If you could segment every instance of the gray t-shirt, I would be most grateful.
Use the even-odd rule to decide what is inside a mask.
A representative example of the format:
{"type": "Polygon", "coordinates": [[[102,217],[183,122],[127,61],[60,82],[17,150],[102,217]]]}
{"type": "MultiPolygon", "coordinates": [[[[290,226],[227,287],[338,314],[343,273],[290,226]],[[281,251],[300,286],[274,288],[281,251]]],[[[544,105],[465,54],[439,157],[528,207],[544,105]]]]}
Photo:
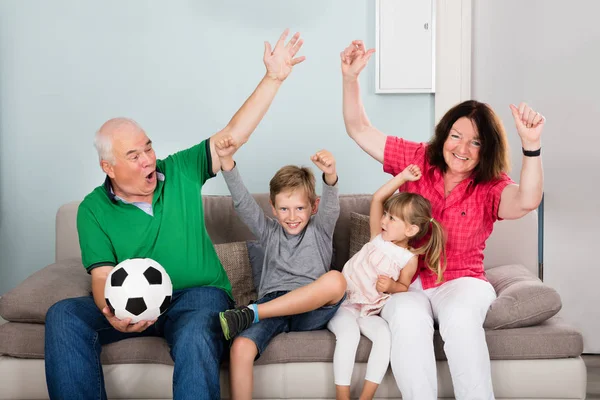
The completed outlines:
{"type": "Polygon", "coordinates": [[[265,254],[258,296],[260,298],[269,293],[276,291],[290,291],[311,283],[324,274],[329,271],[332,257],[333,245],[332,241],[334,229],[340,212],[337,183],[332,187],[323,182],[323,190],[317,213],[311,217],[305,229],[297,235],[289,235],[277,220],[266,216],[261,208],[246,188],[236,166],[230,171],[223,171],[223,175],[232,196],[235,209],[241,219],[256,237],[264,249],[265,254]]]}

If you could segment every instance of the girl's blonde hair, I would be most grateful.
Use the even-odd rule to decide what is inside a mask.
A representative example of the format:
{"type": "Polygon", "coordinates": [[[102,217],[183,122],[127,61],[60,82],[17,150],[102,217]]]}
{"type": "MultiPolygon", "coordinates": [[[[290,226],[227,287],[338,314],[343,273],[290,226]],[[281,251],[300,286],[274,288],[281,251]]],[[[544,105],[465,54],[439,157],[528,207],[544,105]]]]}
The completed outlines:
{"type": "Polygon", "coordinates": [[[420,247],[414,249],[412,252],[419,255],[424,254],[425,264],[437,277],[437,284],[443,281],[443,272],[446,265],[445,242],[445,233],[440,223],[432,217],[431,203],[421,195],[413,193],[402,192],[395,194],[386,200],[384,204],[384,211],[403,220],[407,224],[417,226],[419,230],[415,235],[409,238],[409,242],[411,245],[423,238],[431,231],[431,233],[425,244],[420,247]]]}

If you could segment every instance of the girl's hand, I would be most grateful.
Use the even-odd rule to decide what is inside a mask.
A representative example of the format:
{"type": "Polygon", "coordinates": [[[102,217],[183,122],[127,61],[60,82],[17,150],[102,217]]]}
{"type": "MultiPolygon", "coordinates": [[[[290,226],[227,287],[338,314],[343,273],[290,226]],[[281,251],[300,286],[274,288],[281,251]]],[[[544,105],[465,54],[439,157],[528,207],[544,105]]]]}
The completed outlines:
{"type": "Polygon", "coordinates": [[[393,285],[395,281],[387,276],[379,275],[376,284],[376,290],[381,293],[387,293],[389,290],[393,285]]]}
{"type": "Polygon", "coordinates": [[[410,164],[399,174],[407,181],[416,181],[420,179],[422,175],[420,168],[416,165],[412,164],[410,164]]]}

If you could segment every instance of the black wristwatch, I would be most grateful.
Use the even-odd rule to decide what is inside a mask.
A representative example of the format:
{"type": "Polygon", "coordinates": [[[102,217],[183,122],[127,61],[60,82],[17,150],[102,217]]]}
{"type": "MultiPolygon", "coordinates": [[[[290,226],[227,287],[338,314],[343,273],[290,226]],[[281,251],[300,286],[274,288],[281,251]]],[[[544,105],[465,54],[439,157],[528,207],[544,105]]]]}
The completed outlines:
{"type": "Polygon", "coordinates": [[[523,155],[529,157],[537,157],[541,155],[541,146],[539,149],[535,150],[524,150],[526,149],[522,148],[523,155]]]}

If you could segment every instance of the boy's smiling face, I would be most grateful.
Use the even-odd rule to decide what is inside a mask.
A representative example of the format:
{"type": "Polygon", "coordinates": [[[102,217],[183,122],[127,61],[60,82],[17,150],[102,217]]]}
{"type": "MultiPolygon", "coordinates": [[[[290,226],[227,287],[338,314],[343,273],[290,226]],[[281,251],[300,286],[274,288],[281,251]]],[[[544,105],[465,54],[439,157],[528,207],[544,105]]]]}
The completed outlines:
{"type": "Polygon", "coordinates": [[[303,231],[311,217],[317,211],[318,199],[315,202],[314,208],[310,203],[309,198],[304,189],[292,189],[280,192],[275,197],[275,205],[271,204],[274,215],[286,232],[291,235],[296,235],[303,231]]]}

